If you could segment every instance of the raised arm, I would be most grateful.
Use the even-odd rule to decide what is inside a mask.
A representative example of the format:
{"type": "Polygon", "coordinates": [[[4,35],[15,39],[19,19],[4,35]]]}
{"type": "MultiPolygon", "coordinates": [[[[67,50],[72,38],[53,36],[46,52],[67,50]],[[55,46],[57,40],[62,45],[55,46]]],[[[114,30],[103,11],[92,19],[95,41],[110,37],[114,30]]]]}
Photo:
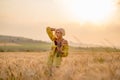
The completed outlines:
{"type": "Polygon", "coordinates": [[[55,36],[53,35],[53,31],[55,31],[55,28],[52,28],[48,27],[47,26],[46,31],[50,39],[53,41],[55,40],[55,36]]]}

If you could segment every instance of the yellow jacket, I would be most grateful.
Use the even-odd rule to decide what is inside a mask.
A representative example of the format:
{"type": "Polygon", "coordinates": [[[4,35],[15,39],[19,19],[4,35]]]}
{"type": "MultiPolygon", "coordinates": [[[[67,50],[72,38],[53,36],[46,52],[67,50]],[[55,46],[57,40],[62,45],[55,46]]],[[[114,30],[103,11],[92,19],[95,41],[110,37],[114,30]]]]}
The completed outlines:
{"type": "MultiPolygon", "coordinates": [[[[52,33],[50,26],[49,28],[48,26],[46,30],[49,37],[52,41],[54,43],[52,45],[50,54],[51,56],[55,56],[56,54],[55,50],[57,46],[54,44],[55,39],[56,39],[55,35],[53,35],[53,31],[52,33]]],[[[63,53],[61,57],[64,57],[68,56],[68,44],[66,44],[62,46],[62,51],[63,53]]],[[[66,41],[66,40],[65,39],[65,41],[66,41]]]]}

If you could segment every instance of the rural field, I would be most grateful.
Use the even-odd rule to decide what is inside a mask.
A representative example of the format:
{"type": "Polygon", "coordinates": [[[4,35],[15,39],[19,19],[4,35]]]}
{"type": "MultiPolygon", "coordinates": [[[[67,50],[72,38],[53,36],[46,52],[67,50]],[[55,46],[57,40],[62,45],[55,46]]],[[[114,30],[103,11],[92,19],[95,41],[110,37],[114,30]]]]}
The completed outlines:
{"type": "Polygon", "coordinates": [[[0,80],[120,80],[120,0],[0,0],[0,80]],[[61,56],[62,58],[62,62],[59,68],[59,63],[61,60],[61,56]],[[52,65],[51,64],[53,60],[55,60],[52,65]],[[67,57],[62,57],[65,56],[68,53],[67,57]],[[48,62],[48,57],[50,61],[48,62]],[[48,66],[47,62],[50,64],[48,66]],[[49,54],[50,52],[51,50],[51,54],[49,54]],[[49,57],[47,56],[52,55],[49,57]]]}
{"type": "Polygon", "coordinates": [[[68,56],[69,57],[63,58],[62,66],[61,64],[60,68],[54,69],[54,72],[51,73],[54,75],[50,76],[47,74],[48,70],[46,62],[47,62],[48,51],[44,52],[0,52],[0,80],[120,80],[120,52],[102,52],[98,51],[94,52],[84,51],[70,51],[68,56]]]}

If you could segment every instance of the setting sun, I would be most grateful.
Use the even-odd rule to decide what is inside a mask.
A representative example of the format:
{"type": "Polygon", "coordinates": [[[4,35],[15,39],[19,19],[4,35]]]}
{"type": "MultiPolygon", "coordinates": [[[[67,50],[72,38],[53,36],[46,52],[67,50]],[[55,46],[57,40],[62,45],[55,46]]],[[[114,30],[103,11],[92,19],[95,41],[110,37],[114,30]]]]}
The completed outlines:
{"type": "Polygon", "coordinates": [[[96,23],[98,22],[102,22],[109,18],[112,14],[114,11],[113,11],[115,8],[115,4],[114,6],[113,0],[62,0],[58,2],[62,4],[62,8],[64,8],[64,9],[70,17],[76,21],[84,22],[88,21],[86,22],[92,22],[96,23]]]}

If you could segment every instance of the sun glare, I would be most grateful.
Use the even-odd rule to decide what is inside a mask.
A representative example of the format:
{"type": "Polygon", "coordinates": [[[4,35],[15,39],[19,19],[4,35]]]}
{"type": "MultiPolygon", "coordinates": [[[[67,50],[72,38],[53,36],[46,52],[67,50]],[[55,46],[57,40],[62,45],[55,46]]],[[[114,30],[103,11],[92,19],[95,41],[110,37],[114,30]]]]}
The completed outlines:
{"type": "Polygon", "coordinates": [[[76,21],[87,22],[85,21],[90,22],[98,23],[96,22],[102,22],[109,18],[111,14],[112,14],[114,9],[115,9],[115,4],[114,6],[113,0],[60,0],[59,4],[60,2],[62,3],[62,7],[70,17],[76,21]]]}

